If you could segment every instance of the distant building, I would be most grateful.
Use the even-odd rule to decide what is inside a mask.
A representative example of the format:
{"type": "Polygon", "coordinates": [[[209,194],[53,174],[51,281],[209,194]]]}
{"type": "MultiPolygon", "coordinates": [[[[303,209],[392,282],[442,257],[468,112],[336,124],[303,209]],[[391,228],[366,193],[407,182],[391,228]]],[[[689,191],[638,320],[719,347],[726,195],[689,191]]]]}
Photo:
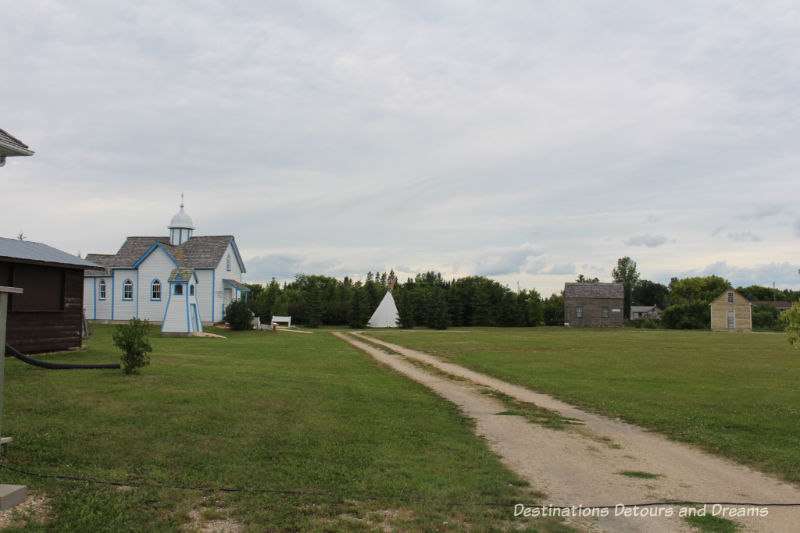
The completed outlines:
{"type": "Polygon", "coordinates": [[[748,299],[732,289],[728,289],[710,303],[711,311],[711,329],[714,331],[752,331],[752,304],[748,299]]]}
{"type": "Polygon", "coordinates": [[[24,353],[57,351],[81,347],[83,326],[83,278],[85,269],[102,270],[102,267],[44,244],[16,239],[0,238],[0,285],[21,288],[24,293],[10,295],[7,323],[7,343],[24,353]]]}
{"type": "Polygon", "coordinates": [[[624,323],[624,285],[620,283],[566,283],[564,293],[564,316],[565,324],[574,327],[622,327],[624,323]]]}
{"type": "Polygon", "coordinates": [[[661,311],[656,305],[652,305],[650,306],[631,306],[631,320],[658,319],[660,315],[661,311]]]}
{"type": "MultiPolygon", "coordinates": [[[[195,300],[200,323],[211,323],[223,320],[225,308],[231,302],[245,297],[249,290],[240,280],[246,270],[234,237],[230,235],[214,236],[193,236],[194,226],[182,203],[180,209],[168,225],[169,237],[128,237],[116,254],[88,254],[86,259],[106,267],[101,272],[87,271],[84,283],[84,298],[87,319],[125,321],[134,317],[163,324],[167,311],[167,305],[176,290],[197,291],[193,298],[186,293],[179,295],[185,304],[195,300]],[[177,269],[193,271],[191,282],[176,279],[177,269]]],[[[198,331],[191,322],[185,332],[198,331]]],[[[190,308],[182,313],[195,320],[190,308]]]]}
{"type": "Polygon", "coordinates": [[[792,308],[792,302],[784,301],[775,301],[770,300],[766,301],[752,301],[753,306],[766,306],[773,307],[777,309],[779,313],[788,310],[792,308]]]}

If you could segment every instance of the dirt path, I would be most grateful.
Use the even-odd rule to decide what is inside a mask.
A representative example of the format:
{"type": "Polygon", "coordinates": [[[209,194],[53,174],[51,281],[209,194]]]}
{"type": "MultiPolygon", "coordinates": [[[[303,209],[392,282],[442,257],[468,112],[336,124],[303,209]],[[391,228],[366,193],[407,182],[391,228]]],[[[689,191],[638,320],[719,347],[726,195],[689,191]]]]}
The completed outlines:
{"type": "MultiPolygon", "coordinates": [[[[585,412],[553,398],[441,360],[430,355],[358,334],[352,334],[403,355],[390,354],[345,334],[333,333],[386,365],[429,388],[460,407],[465,414],[476,421],[476,433],[486,439],[490,447],[511,470],[530,482],[532,487],[547,493],[545,505],[579,507],[572,515],[592,512],[596,515],[572,517],[569,522],[589,530],[621,532],[629,531],[658,532],[693,531],[678,514],[698,511],[694,508],[682,506],[632,507],[640,503],[666,501],[774,503],[800,503],[800,489],[745,467],[651,433],[632,425],[585,412]],[[582,423],[567,430],[549,429],[518,416],[498,415],[508,409],[502,402],[481,392],[481,387],[493,389],[521,401],[531,403],[582,423]],[[457,381],[425,370],[409,362],[406,357],[432,365],[441,371],[469,381],[457,381]],[[608,509],[608,516],[595,516],[602,511],[585,509],[594,506],[615,506],[619,504],[627,506],[608,509]],[[653,479],[629,477],[620,472],[643,472],[658,475],[653,479]]],[[[744,531],[783,532],[796,530],[800,517],[800,507],[755,507],[743,505],[707,506],[705,513],[732,520],[744,526],[744,531]]],[[[528,509],[530,513],[543,512],[540,506],[528,509]]]]}

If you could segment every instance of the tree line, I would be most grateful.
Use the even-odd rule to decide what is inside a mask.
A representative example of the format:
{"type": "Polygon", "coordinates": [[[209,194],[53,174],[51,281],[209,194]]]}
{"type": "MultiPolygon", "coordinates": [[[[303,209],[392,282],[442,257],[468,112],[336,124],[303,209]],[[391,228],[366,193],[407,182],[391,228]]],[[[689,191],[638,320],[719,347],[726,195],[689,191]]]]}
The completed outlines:
{"type": "Polygon", "coordinates": [[[294,322],[312,327],[327,325],[364,328],[391,285],[399,316],[398,325],[403,328],[424,327],[443,329],[452,326],[499,326],[510,327],[537,326],[543,323],[543,304],[539,293],[534,290],[513,291],[493,280],[479,276],[447,280],[439,273],[430,271],[415,276],[402,283],[398,281],[394,271],[378,273],[368,273],[364,282],[347,277],[340,279],[318,275],[298,274],[293,281],[281,285],[273,279],[268,285],[247,284],[249,289],[248,306],[254,314],[267,320],[274,315],[291,315],[294,322]]]}
{"type": "MultiPolygon", "coordinates": [[[[265,321],[276,315],[292,315],[293,322],[311,327],[327,325],[360,328],[364,327],[390,287],[398,310],[398,326],[405,328],[424,327],[443,329],[448,327],[474,326],[529,327],[544,325],[561,325],[564,321],[564,302],[563,291],[544,299],[536,290],[514,290],[481,275],[447,280],[439,273],[431,271],[419,274],[401,283],[393,271],[367,274],[365,281],[316,275],[298,274],[293,281],[280,284],[273,279],[268,285],[247,284],[250,291],[247,304],[251,311],[265,321]]],[[[725,279],[717,276],[674,278],[666,285],[640,278],[636,263],[628,256],[619,259],[611,274],[612,280],[624,284],[625,315],[629,320],[631,306],[657,306],[662,311],[660,320],[628,321],[629,325],[644,327],[663,327],[677,329],[707,329],[710,324],[709,302],[733,286],[725,279]]],[[[752,301],[798,301],[800,292],[753,285],[734,289],[752,301]]],[[[756,329],[782,330],[776,307],[768,305],[756,305],[753,309],[753,324],[756,329]]],[[[586,283],[600,282],[599,278],[588,278],[581,273],[575,281],[586,283]]]]}

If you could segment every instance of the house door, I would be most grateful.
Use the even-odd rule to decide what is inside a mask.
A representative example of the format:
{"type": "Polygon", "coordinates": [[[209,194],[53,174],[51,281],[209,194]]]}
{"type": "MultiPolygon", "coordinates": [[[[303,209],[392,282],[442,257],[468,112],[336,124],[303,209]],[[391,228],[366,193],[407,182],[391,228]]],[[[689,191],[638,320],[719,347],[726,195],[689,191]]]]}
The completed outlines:
{"type": "Polygon", "coordinates": [[[730,310],[728,311],[727,312],[727,328],[730,329],[735,329],[735,311],[731,310],[730,310]]]}

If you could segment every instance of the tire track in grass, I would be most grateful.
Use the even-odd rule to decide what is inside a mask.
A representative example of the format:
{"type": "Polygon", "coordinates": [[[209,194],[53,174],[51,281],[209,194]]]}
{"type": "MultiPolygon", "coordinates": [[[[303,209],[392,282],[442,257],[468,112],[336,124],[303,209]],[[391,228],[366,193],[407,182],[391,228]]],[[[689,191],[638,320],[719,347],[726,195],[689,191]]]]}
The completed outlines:
{"type": "MultiPolygon", "coordinates": [[[[800,503],[800,489],[741,465],[708,454],[690,446],[672,441],[633,425],[586,412],[546,395],[441,360],[431,355],[356,333],[335,334],[383,363],[430,388],[459,407],[476,422],[476,433],[487,440],[491,448],[511,470],[548,494],[547,503],[556,506],[600,506],[667,501],[800,503]],[[479,391],[474,384],[489,388],[518,401],[537,405],[565,418],[580,421],[581,425],[565,430],[550,429],[516,416],[501,415],[508,409],[501,401],[479,391]],[[435,368],[442,372],[469,381],[456,381],[432,374],[404,360],[358,340],[354,336],[435,368]],[[649,474],[632,476],[630,472],[649,474]]],[[[678,514],[682,510],[689,512],[689,506],[611,509],[607,517],[572,520],[573,524],[600,531],[693,531],[678,514]],[[673,515],[668,517],[666,509],[671,509],[673,515]]],[[[748,531],[781,532],[792,530],[800,519],[800,507],[778,507],[758,508],[759,513],[767,512],[767,516],[740,516],[753,508],[742,505],[727,505],[718,509],[708,506],[707,513],[733,519],[748,531]]]]}

